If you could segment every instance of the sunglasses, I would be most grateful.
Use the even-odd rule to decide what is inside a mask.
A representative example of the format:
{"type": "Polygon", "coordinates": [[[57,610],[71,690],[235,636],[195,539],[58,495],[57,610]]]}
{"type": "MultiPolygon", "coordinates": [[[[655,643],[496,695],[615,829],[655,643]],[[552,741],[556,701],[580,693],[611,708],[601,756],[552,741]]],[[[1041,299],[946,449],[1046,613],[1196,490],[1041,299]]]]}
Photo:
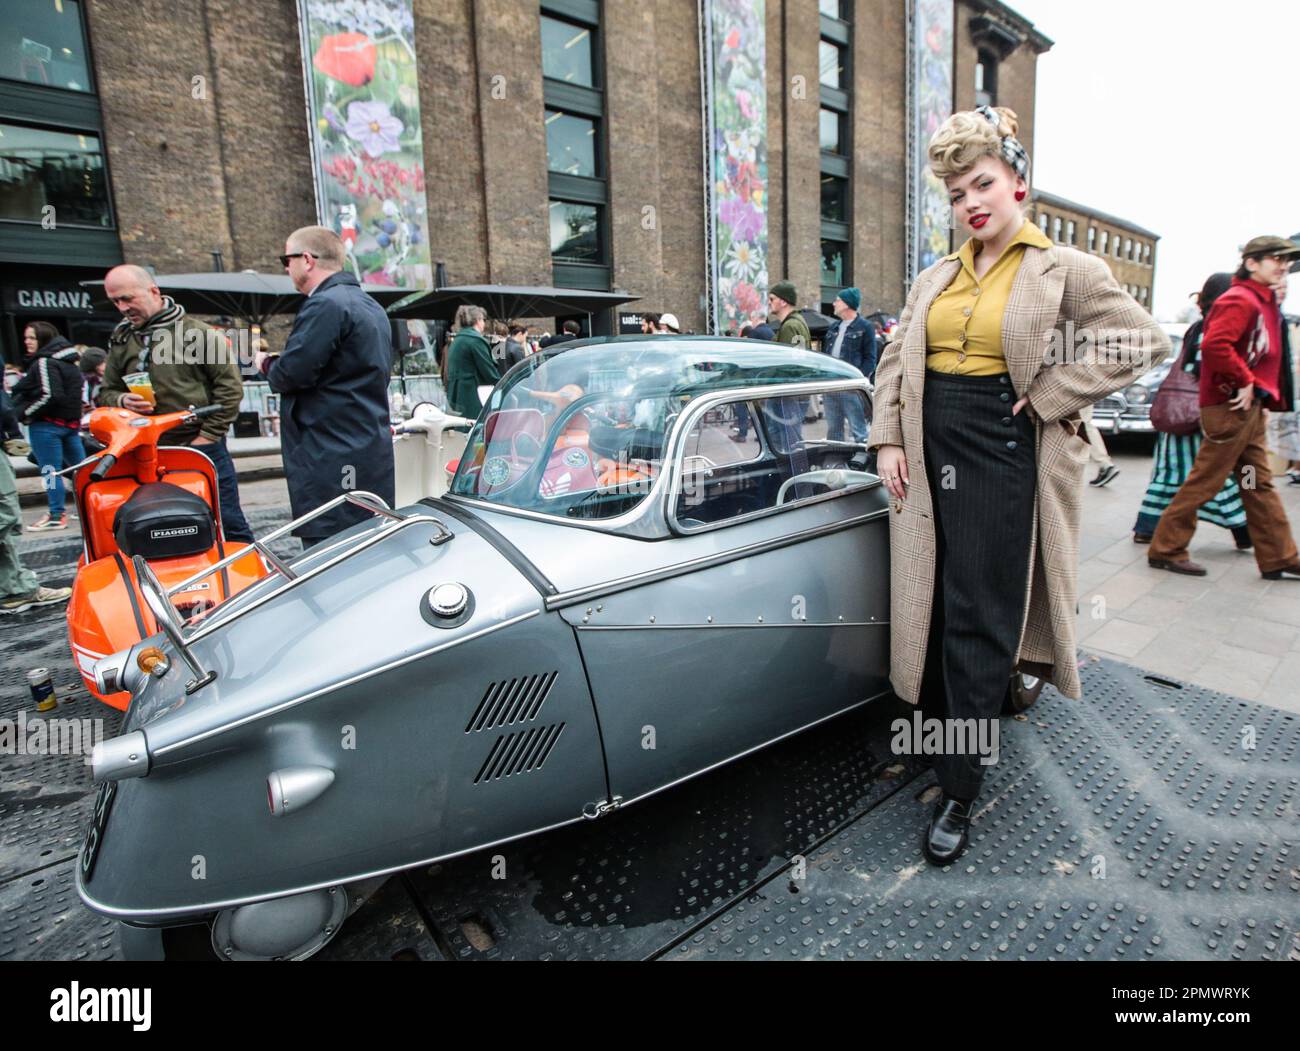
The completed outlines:
{"type": "Polygon", "coordinates": [[[282,254],[277,256],[282,266],[287,268],[291,259],[303,257],[310,257],[314,258],[310,252],[299,252],[298,253],[282,254]]]}

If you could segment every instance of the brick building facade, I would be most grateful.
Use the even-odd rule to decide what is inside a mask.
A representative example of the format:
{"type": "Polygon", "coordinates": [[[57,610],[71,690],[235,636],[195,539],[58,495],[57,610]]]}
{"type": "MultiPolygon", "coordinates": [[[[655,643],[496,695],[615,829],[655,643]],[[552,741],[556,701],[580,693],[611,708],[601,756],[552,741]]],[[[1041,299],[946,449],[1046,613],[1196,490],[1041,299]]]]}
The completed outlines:
{"type": "MultiPolygon", "coordinates": [[[[637,309],[674,311],[687,330],[703,330],[706,279],[701,80],[697,0],[602,3],[590,0],[413,0],[431,249],[454,283],[565,284],[579,280],[640,295],[637,309]],[[554,259],[549,207],[574,189],[596,193],[602,217],[600,265],[586,268],[554,259]],[[548,162],[547,114],[587,105],[598,134],[597,172],[580,186],[548,162]],[[585,94],[544,75],[546,27],[557,24],[590,36],[597,74],[585,94]]],[[[208,270],[218,250],[227,269],[274,271],[285,233],[317,220],[296,0],[66,0],[59,9],[84,23],[88,109],[93,101],[112,213],[95,252],[79,249],[74,237],[62,250],[68,265],[48,273],[69,287],[123,258],[167,273],[208,270]]],[[[841,284],[861,287],[865,311],[898,312],[906,295],[908,164],[907,158],[908,0],[766,0],[769,280],[792,279],[807,307],[824,303],[841,284]],[[828,206],[827,187],[845,189],[828,206]]],[[[997,0],[956,0],[954,32],[954,104],[963,109],[985,99],[1017,109],[1024,144],[1032,150],[1036,60],[1052,42],[997,0]]],[[[48,99],[72,93],[29,82],[9,91],[0,65],[0,121],[38,122],[50,127],[90,127],[88,116],[62,118],[48,99]],[[38,99],[37,113],[14,93],[38,99]]],[[[31,272],[27,250],[0,232],[0,285],[31,272]]],[[[20,316],[7,316],[0,338],[12,360],[20,316]]]]}
{"type": "Polygon", "coordinates": [[[1069,245],[1102,257],[1107,263],[1118,282],[1150,313],[1152,306],[1158,235],[1130,222],[1037,189],[1033,191],[1030,217],[1053,242],[1069,245]]]}

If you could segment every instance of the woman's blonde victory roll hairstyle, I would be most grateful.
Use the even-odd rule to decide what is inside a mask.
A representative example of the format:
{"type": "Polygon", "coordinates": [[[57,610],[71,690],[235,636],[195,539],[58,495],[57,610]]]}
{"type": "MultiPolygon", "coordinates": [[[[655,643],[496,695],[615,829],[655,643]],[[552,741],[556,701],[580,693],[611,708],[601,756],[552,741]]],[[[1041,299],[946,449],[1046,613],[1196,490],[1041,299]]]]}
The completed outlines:
{"type": "Polygon", "coordinates": [[[936,131],[929,142],[928,157],[931,171],[940,180],[964,175],[972,170],[979,160],[987,156],[1000,157],[1022,178],[1028,179],[1028,155],[1017,138],[1018,120],[1016,113],[1008,108],[982,106],[975,110],[953,113],[936,131]]]}

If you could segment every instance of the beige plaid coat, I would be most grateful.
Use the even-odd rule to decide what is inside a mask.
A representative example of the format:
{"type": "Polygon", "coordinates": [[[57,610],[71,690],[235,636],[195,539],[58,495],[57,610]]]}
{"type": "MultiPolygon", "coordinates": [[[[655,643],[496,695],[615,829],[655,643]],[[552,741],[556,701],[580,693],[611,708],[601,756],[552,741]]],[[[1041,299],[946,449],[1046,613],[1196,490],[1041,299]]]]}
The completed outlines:
{"type": "MultiPolygon", "coordinates": [[[[1037,480],[1025,617],[1018,652],[1020,665],[1047,679],[1067,697],[1081,697],[1075,638],[1080,501],[1083,473],[1090,452],[1078,411],[1130,383],[1169,354],[1170,342],[1151,316],[1120,288],[1102,259],[1065,246],[1026,246],[1003,317],[1003,349],[1017,400],[1027,394],[1037,425],[1037,480]]],[[[922,399],[926,370],[926,318],[931,304],[959,272],[961,263],[951,255],[922,272],[912,287],[894,339],[883,351],[877,370],[870,446],[897,445],[904,447],[910,481],[906,501],[893,501],[891,517],[891,682],[899,697],[917,704],[925,661],[934,586],[936,546],[930,491],[922,448],[922,399]]],[[[1020,552],[1008,552],[1008,558],[1024,558],[1020,552]]]]}

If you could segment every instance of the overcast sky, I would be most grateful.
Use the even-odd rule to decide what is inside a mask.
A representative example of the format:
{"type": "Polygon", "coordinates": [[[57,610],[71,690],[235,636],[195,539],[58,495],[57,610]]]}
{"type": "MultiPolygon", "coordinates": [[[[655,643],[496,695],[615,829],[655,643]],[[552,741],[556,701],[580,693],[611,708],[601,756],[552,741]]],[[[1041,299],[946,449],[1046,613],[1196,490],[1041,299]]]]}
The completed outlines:
{"type": "MultiPolygon", "coordinates": [[[[1152,0],[1006,0],[1055,43],[1038,59],[1033,182],[1036,187],[1128,220],[1159,234],[1153,304],[1157,318],[1171,320],[1211,272],[1235,268],[1241,244],[1260,233],[1287,236],[1300,232],[1300,3],[1295,0],[1241,0],[1237,3],[1152,0]]],[[[1300,315],[1300,273],[1291,276],[1285,310],[1300,315]]]]}

